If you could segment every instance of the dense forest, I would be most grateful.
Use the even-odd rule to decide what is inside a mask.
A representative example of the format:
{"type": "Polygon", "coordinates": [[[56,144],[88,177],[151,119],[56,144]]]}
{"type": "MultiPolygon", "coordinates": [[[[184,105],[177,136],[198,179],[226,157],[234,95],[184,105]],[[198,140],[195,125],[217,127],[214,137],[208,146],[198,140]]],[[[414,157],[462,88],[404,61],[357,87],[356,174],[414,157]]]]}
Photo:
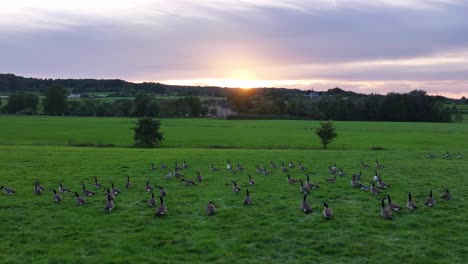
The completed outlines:
{"type": "Polygon", "coordinates": [[[9,97],[0,104],[2,113],[15,114],[38,114],[84,116],[115,116],[188,117],[215,116],[229,118],[284,118],[330,120],[408,121],[421,122],[450,122],[453,116],[460,116],[457,108],[443,106],[449,103],[467,103],[466,97],[458,100],[437,96],[428,96],[425,91],[417,90],[407,93],[390,93],[386,95],[373,94],[369,95],[346,91],[336,88],[321,92],[306,90],[278,88],[266,88],[248,89],[168,85],[157,83],[133,83],[120,80],[70,79],[43,79],[19,77],[12,74],[0,74],[0,93],[9,97]],[[68,99],[70,94],[80,94],[79,98],[68,99]],[[105,101],[102,95],[95,96],[100,93],[105,93],[105,101]]]}

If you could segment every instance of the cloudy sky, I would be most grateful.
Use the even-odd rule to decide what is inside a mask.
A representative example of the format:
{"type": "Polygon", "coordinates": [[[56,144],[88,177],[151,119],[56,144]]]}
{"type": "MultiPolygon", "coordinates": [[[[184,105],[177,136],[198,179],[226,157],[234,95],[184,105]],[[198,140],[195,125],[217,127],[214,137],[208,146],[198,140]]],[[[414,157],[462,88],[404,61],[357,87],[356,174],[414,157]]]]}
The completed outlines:
{"type": "Polygon", "coordinates": [[[15,0],[2,2],[0,10],[0,72],[40,78],[117,78],[132,81],[156,81],[164,83],[245,87],[291,87],[320,90],[336,87],[367,93],[403,92],[422,88],[430,93],[455,97],[468,96],[468,1],[462,0],[207,0],[200,1],[180,0],[15,0]]]}

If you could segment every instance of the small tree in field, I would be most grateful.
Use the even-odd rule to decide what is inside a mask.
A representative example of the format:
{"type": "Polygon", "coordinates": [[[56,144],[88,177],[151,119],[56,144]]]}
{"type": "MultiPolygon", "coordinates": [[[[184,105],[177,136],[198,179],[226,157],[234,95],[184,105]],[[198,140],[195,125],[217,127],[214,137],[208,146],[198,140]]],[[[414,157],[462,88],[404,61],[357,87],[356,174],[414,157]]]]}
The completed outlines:
{"type": "Polygon", "coordinates": [[[139,147],[144,147],[151,148],[156,146],[164,140],[163,134],[159,131],[160,127],[160,120],[154,120],[150,118],[140,118],[136,123],[136,127],[133,128],[134,134],[135,145],[139,147]]]}
{"type": "Polygon", "coordinates": [[[322,122],[320,123],[321,127],[317,128],[316,127],[315,134],[319,136],[320,139],[323,146],[323,149],[327,149],[327,146],[337,135],[331,121],[326,121],[328,122],[322,122]]]}

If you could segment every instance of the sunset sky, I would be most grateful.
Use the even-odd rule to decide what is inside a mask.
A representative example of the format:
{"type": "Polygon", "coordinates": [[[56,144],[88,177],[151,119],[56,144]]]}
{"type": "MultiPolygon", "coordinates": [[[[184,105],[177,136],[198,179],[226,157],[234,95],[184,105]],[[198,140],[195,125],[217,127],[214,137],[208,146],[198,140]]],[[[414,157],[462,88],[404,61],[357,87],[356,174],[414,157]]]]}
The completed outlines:
{"type": "Polygon", "coordinates": [[[132,81],[151,81],[171,84],[212,85],[235,87],[281,87],[322,90],[335,87],[367,93],[405,92],[416,89],[424,89],[430,93],[455,97],[468,96],[468,1],[462,0],[240,0],[67,0],[16,0],[2,2],[0,9],[0,73],[11,73],[29,77],[52,78],[117,78],[132,81]]]}

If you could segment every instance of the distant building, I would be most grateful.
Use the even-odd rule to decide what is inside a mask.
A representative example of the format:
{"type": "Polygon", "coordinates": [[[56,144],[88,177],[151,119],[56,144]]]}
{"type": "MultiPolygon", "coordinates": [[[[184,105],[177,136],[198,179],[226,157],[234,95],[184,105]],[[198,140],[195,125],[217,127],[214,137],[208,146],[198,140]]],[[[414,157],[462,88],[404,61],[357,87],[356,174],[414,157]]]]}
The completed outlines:
{"type": "Polygon", "coordinates": [[[72,99],[80,98],[80,94],[72,94],[68,96],[67,97],[67,98],[72,99]]]}

